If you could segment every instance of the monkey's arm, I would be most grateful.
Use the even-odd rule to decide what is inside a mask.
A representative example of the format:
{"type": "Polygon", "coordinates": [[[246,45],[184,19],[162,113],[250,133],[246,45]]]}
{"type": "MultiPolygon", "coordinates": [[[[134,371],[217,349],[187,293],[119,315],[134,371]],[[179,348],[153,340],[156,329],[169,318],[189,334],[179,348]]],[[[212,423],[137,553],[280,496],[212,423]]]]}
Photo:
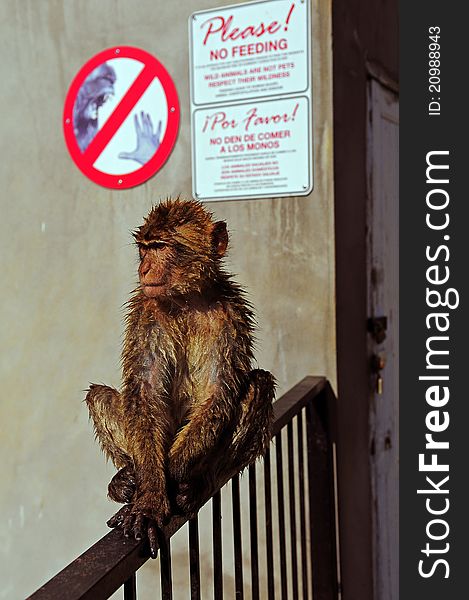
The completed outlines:
{"type": "Polygon", "coordinates": [[[169,453],[169,468],[171,476],[178,481],[185,480],[195,464],[199,464],[219,443],[224,435],[231,436],[239,418],[241,396],[246,393],[252,355],[252,338],[249,315],[226,306],[207,315],[205,342],[205,348],[209,348],[208,352],[203,349],[195,364],[204,364],[205,368],[199,376],[206,381],[197,392],[199,399],[195,397],[187,418],[187,423],[178,433],[169,453]]]}
{"type": "MultiPolygon", "coordinates": [[[[131,452],[135,470],[137,493],[137,499],[134,504],[133,513],[138,513],[155,520],[159,526],[162,526],[169,515],[170,509],[167,491],[165,468],[165,461],[169,448],[169,436],[164,412],[153,405],[149,411],[144,409],[129,427],[131,452]]],[[[139,399],[144,407],[148,402],[147,398],[139,399]]]]}
{"type": "Polygon", "coordinates": [[[178,433],[169,453],[169,469],[172,477],[178,481],[182,481],[186,478],[194,464],[199,463],[217,444],[222,434],[229,428],[230,424],[234,425],[236,414],[234,403],[220,393],[214,394],[191,410],[188,422],[178,433]]]}
{"type": "Polygon", "coordinates": [[[155,321],[152,313],[145,313],[140,296],[136,295],[129,303],[130,310],[126,318],[127,323],[122,354],[123,377],[122,394],[124,399],[126,420],[126,436],[135,476],[136,492],[132,512],[134,516],[138,515],[154,519],[160,526],[169,515],[169,505],[166,482],[165,465],[170,439],[167,403],[165,399],[167,395],[163,376],[165,365],[156,349],[163,345],[162,332],[155,321]]]}

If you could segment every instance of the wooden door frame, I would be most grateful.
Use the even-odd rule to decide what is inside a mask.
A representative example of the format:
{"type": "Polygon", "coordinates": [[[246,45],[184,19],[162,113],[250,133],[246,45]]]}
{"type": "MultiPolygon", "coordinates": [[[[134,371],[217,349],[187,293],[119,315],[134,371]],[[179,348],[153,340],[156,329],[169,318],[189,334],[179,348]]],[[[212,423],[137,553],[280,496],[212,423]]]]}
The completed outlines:
{"type": "Polygon", "coordinates": [[[334,179],[335,211],[336,291],[336,316],[338,395],[338,470],[342,600],[378,600],[373,596],[372,515],[371,476],[369,438],[369,372],[367,353],[366,209],[367,205],[367,110],[368,78],[374,77],[397,92],[398,86],[398,0],[385,0],[377,4],[374,0],[332,0],[333,46],[334,179]]]}
{"type": "Polygon", "coordinates": [[[373,507],[373,566],[375,599],[386,600],[398,598],[399,481],[398,476],[399,436],[398,399],[399,287],[398,270],[399,250],[398,246],[399,222],[397,179],[398,164],[399,97],[395,90],[372,75],[368,80],[368,174],[367,241],[368,317],[387,316],[387,330],[385,339],[378,339],[375,335],[368,334],[368,357],[384,357],[384,365],[380,373],[382,377],[382,391],[378,392],[377,372],[371,368],[370,379],[370,454],[373,507]]]}

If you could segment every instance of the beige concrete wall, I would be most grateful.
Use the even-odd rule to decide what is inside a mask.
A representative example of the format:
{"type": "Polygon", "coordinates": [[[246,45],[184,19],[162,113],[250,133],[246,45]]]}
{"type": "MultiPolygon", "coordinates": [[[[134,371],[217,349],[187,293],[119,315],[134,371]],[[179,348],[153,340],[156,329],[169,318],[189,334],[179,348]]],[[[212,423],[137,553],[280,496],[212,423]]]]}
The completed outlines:
{"type": "MultiPolygon", "coordinates": [[[[95,444],[82,399],[89,380],[119,386],[119,356],[122,326],[122,306],[135,282],[136,255],[129,233],[158,199],[169,194],[191,194],[187,19],[192,11],[224,4],[223,0],[190,0],[185,2],[112,0],[3,0],[0,24],[0,77],[1,219],[1,332],[0,483],[0,598],[23,598],[106,532],[105,520],[115,509],[106,498],[106,485],[113,472],[95,444]],[[71,162],[62,137],[61,116],[67,87],[82,64],[99,50],[123,43],[141,47],[158,56],[176,80],[181,106],[181,129],[175,149],[164,169],[146,184],[136,189],[117,192],[98,187],[86,179],[71,162]]],[[[307,374],[325,374],[335,382],[333,191],[332,186],[331,49],[330,0],[313,0],[313,75],[315,158],[315,188],[310,197],[211,204],[217,218],[226,219],[231,233],[231,252],[228,264],[248,290],[257,311],[260,329],[257,355],[259,366],[270,370],[278,377],[280,394],[307,374]]],[[[158,566],[153,562],[146,567],[140,585],[144,598],[149,597],[158,566]]],[[[176,549],[175,564],[182,560],[182,551],[176,549]]]]}

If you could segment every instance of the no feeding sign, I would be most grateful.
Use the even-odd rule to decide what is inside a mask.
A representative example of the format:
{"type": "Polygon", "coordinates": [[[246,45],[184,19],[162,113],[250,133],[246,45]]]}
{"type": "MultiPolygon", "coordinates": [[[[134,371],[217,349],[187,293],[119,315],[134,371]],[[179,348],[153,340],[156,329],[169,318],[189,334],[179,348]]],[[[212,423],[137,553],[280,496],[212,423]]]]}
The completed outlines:
{"type": "Polygon", "coordinates": [[[197,199],[214,200],[300,195],[309,194],[313,188],[310,21],[309,0],[262,0],[194,13],[190,19],[192,138],[193,194],[197,199]]]}
{"type": "Polygon", "coordinates": [[[88,61],[77,74],[71,85],[66,98],[63,119],[64,134],[67,146],[73,160],[79,169],[94,182],[109,188],[129,188],[143,183],[156,173],[166,161],[176,141],[179,124],[179,104],[175,85],[163,65],[152,55],[138,48],[121,46],[101,52],[88,61]]]}

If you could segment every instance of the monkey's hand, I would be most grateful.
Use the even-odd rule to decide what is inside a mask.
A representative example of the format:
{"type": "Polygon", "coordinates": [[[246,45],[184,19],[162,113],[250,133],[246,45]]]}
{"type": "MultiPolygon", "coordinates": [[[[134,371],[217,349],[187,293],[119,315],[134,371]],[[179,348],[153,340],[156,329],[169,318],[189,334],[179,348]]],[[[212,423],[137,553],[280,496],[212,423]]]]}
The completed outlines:
{"type": "Polygon", "coordinates": [[[161,528],[168,522],[171,514],[169,501],[166,492],[162,493],[155,491],[146,491],[141,494],[133,506],[132,513],[135,517],[140,514],[149,519],[152,520],[161,528]]]}
{"type": "Polygon", "coordinates": [[[157,529],[162,527],[168,520],[170,513],[168,499],[154,493],[145,493],[133,504],[127,504],[116,513],[107,523],[110,528],[121,528],[125,536],[128,537],[134,536],[136,540],[141,540],[147,537],[150,551],[150,556],[156,559],[158,552],[157,529]]]}
{"type": "Polygon", "coordinates": [[[140,540],[147,536],[151,558],[156,558],[158,554],[157,527],[155,522],[145,517],[140,513],[135,516],[132,514],[133,504],[128,504],[123,507],[112,517],[108,520],[107,525],[112,528],[118,528],[122,529],[126,537],[134,536],[136,540],[140,540]]]}

